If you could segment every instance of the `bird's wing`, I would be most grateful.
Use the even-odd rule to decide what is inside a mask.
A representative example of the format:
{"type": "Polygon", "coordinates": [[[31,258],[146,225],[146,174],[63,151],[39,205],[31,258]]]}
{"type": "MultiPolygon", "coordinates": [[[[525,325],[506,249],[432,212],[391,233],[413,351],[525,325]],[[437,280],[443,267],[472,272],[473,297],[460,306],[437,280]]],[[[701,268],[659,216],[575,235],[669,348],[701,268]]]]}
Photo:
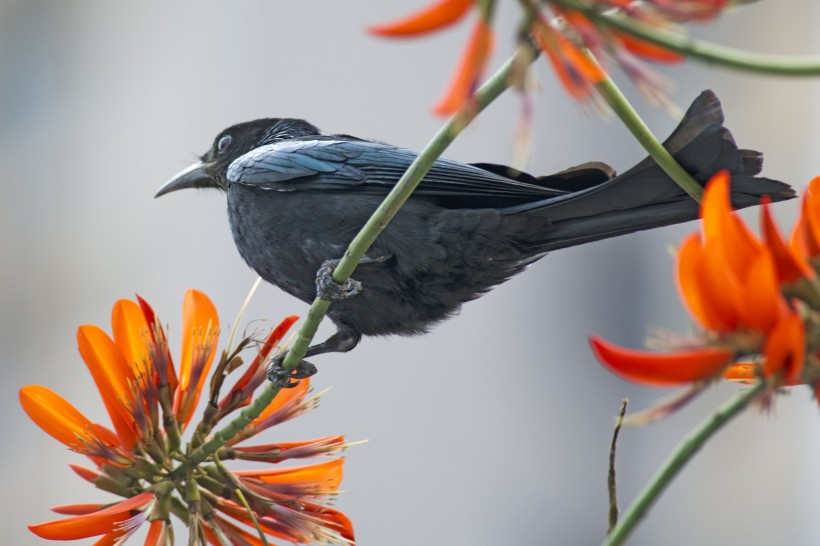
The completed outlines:
{"type": "MultiPolygon", "coordinates": [[[[359,193],[387,194],[417,156],[416,152],[375,142],[328,137],[322,139],[299,139],[280,142],[257,148],[235,160],[229,167],[227,177],[230,183],[255,186],[276,191],[349,190],[359,193]]],[[[460,202],[457,206],[476,206],[483,198],[534,201],[563,194],[567,191],[538,183],[538,179],[526,175],[526,183],[520,175],[503,176],[498,165],[492,170],[440,158],[434,164],[416,190],[417,195],[437,196],[443,199],[451,198],[460,202]]]]}

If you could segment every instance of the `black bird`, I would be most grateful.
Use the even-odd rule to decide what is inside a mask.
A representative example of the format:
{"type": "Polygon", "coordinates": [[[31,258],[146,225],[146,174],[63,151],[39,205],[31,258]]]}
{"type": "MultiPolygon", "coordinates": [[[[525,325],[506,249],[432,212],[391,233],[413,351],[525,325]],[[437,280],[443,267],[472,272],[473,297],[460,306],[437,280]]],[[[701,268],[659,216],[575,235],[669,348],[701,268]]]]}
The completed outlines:
{"type": "MultiPolygon", "coordinates": [[[[417,335],[458,311],[462,303],[475,299],[551,251],[606,238],[696,219],[699,207],[649,157],[618,177],[605,163],[587,163],[552,175],[537,177],[496,164],[465,164],[440,158],[386,230],[380,235],[353,276],[364,286],[360,295],[332,303],[327,313],[339,330],[327,340],[310,348],[307,355],[354,349],[362,335],[417,335]]],[[[201,161],[178,173],[157,192],[157,197],[182,188],[216,188],[227,192],[228,213],[234,240],[242,257],[262,278],[303,301],[311,302],[317,295],[317,270],[328,260],[341,258],[348,244],[417,155],[415,151],[344,135],[323,135],[312,124],[299,119],[273,118],[237,124],[221,132],[201,161]]],[[[737,208],[757,205],[764,194],[776,202],[795,196],[789,185],[758,176],[763,160],[758,152],[738,149],[724,123],[718,97],[706,90],[696,99],[677,128],[663,144],[701,185],[722,168],[732,172],[732,203],[737,208]]]]}

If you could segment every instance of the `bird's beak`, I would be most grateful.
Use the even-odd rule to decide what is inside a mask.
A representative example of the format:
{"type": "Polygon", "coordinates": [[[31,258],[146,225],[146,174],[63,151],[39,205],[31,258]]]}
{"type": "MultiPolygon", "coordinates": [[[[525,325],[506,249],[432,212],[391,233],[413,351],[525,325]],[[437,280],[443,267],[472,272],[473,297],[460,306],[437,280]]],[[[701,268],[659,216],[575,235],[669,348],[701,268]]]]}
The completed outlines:
{"type": "Polygon", "coordinates": [[[158,191],[155,195],[155,198],[177,190],[191,188],[216,188],[221,187],[211,178],[210,171],[215,162],[198,162],[186,168],[167,181],[158,191]]]}

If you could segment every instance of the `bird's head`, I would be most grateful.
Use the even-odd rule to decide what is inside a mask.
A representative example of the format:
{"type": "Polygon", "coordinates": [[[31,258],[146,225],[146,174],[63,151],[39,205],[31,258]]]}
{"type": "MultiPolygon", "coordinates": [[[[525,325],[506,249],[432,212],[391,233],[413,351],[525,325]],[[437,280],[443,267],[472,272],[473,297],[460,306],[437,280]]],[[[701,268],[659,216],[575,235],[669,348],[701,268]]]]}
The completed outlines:
{"type": "Polygon", "coordinates": [[[162,186],[154,196],[157,197],[177,190],[189,188],[215,188],[226,191],[228,184],[226,174],[229,166],[234,160],[258,147],[280,141],[307,136],[319,135],[320,131],[313,125],[303,120],[284,118],[266,118],[234,125],[217,134],[210,149],[200,157],[200,161],[191,165],[175,175],[162,186]]]}

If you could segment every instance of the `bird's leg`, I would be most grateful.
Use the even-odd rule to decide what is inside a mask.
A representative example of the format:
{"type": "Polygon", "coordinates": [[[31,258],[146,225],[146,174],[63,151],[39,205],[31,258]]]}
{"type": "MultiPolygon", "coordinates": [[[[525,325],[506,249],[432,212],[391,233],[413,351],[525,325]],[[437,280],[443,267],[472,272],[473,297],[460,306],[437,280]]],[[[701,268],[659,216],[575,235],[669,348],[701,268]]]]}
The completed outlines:
{"type": "MultiPolygon", "coordinates": [[[[298,380],[314,375],[317,370],[315,366],[305,360],[300,361],[295,370],[286,370],[281,366],[288,352],[284,352],[271,359],[267,373],[269,380],[281,388],[292,388],[298,384],[298,380]]],[[[306,350],[305,357],[309,357],[330,352],[346,352],[352,350],[359,342],[361,338],[361,333],[350,328],[342,326],[325,341],[311,346],[306,350]]]]}
{"type": "MultiPolygon", "coordinates": [[[[340,261],[339,259],[330,259],[323,262],[317,272],[316,279],[316,283],[317,297],[327,301],[335,301],[349,298],[359,294],[362,290],[362,285],[359,281],[349,278],[342,284],[336,283],[332,277],[333,272],[340,261]]],[[[364,255],[358,264],[379,263],[384,262],[391,258],[392,254],[372,258],[364,255]]]]}

